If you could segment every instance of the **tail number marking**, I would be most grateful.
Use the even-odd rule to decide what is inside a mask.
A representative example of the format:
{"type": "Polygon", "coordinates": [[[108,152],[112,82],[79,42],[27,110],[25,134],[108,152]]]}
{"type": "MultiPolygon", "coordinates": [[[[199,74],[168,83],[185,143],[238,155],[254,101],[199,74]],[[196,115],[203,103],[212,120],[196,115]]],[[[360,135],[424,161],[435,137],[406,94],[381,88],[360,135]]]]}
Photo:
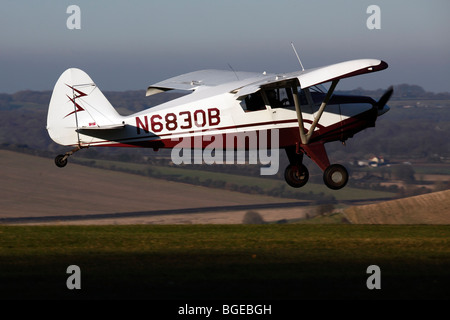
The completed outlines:
{"type": "Polygon", "coordinates": [[[148,116],[136,117],[136,122],[137,134],[141,134],[141,128],[146,133],[152,132],[157,133],[161,132],[164,128],[169,131],[173,131],[178,128],[183,129],[190,129],[194,127],[198,128],[202,128],[206,126],[214,126],[220,124],[220,110],[216,108],[210,108],[206,110],[207,111],[200,109],[193,112],[189,111],[182,111],[177,114],[173,113],[167,113],[164,117],[157,114],[150,116],[150,122],[148,116]]]}

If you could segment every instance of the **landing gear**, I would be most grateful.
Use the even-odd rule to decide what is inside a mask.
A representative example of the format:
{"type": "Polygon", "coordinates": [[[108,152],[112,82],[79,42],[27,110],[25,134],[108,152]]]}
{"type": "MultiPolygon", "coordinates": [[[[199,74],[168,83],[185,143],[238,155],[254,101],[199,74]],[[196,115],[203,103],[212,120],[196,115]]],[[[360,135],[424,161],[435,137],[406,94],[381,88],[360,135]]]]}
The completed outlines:
{"type": "MultiPolygon", "coordinates": [[[[327,187],[334,190],[338,190],[344,187],[348,183],[349,175],[345,167],[339,164],[330,164],[327,154],[323,146],[323,143],[312,143],[308,145],[302,145],[302,149],[323,171],[323,181],[327,187]]],[[[298,152],[295,146],[285,148],[285,149],[289,159],[290,165],[286,168],[284,176],[286,181],[291,187],[298,188],[303,187],[308,182],[309,176],[308,170],[302,162],[303,158],[303,152],[298,152]]]]}
{"type": "Polygon", "coordinates": [[[302,163],[303,159],[303,153],[297,151],[295,146],[292,146],[285,148],[290,163],[285,170],[284,176],[286,181],[288,185],[295,188],[299,188],[304,186],[308,181],[309,177],[309,173],[307,167],[302,163]]]}
{"type": "Polygon", "coordinates": [[[62,168],[66,166],[68,162],[68,157],[72,155],[74,153],[78,151],[83,148],[81,146],[77,146],[77,147],[67,152],[63,155],[61,154],[55,157],[55,163],[58,167],[62,168]]]}
{"type": "Polygon", "coordinates": [[[308,181],[309,177],[309,173],[307,167],[302,164],[298,165],[294,165],[290,164],[285,170],[285,179],[288,184],[292,187],[297,188],[303,187],[308,181]]]}
{"type": "Polygon", "coordinates": [[[61,168],[66,166],[68,161],[67,160],[68,156],[64,155],[59,155],[55,157],[55,162],[56,166],[60,167],[61,168]]]}
{"type": "Polygon", "coordinates": [[[339,164],[333,164],[329,166],[328,166],[324,172],[323,175],[323,180],[326,185],[331,189],[336,190],[343,188],[346,185],[348,181],[348,173],[346,169],[346,168],[339,164]]]}

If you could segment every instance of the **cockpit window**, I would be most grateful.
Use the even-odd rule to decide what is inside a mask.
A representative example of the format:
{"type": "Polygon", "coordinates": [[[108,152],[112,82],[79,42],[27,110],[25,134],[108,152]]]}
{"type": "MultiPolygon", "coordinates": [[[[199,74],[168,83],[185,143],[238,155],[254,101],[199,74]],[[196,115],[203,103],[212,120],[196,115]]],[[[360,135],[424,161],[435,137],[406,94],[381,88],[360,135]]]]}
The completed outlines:
{"type": "Polygon", "coordinates": [[[266,109],[266,105],[260,91],[259,91],[245,97],[245,99],[241,101],[241,105],[245,112],[246,111],[253,111],[264,110],[266,109]]]}
{"type": "Polygon", "coordinates": [[[278,88],[265,90],[265,93],[267,97],[269,104],[272,108],[286,108],[293,107],[295,106],[292,93],[292,89],[289,87],[281,87],[283,88],[278,88]]]}
{"type": "MultiPolygon", "coordinates": [[[[247,96],[240,103],[244,111],[246,112],[262,110],[266,110],[268,105],[272,108],[287,108],[291,109],[295,108],[292,87],[274,87],[276,88],[263,89],[247,96]]],[[[320,103],[326,91],[324,87],[320,85],[317,85],[309,87],[313,104],[320,103]]],[[[299,99],[300,104],[304,106],[309,104],[305,91],[298,87],[299,99]]]]}
{"type": "MultiPolygon", "coordinates": [[[[269,105],[273,108],[295,108],[292,89],[291,87],[279,87],[281,88],[269,89],[265,90],[264,92],[267,98],[269,105]]],[[[314,104],[321,100],[326,91],[323,86],[319,85],[308,87],[314,104]]],[[[299,99],[300,105],[309,105],[309,103],[304,88],[303,90],[298,86],[299,99]]]]}

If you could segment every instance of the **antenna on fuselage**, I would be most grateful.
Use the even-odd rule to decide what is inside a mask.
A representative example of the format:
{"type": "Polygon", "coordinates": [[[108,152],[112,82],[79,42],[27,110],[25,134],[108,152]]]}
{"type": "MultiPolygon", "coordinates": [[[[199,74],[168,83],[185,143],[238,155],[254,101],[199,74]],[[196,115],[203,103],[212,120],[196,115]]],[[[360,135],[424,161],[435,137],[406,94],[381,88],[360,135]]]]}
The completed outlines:
{"type": "Polygon", "coordinates": [[[228,63],[228,65],[231,70],[231,72],[232,70],[235,75],[238,81],[240,80],[237,74],[231,65],[228,63]]]}
{"type": "Polygon", "coordinates": [[[305,70],[298,54],[295,47],[293,42],[291,42],[291,45],[298,60],[302,69],[303,72],[305,70]]]}

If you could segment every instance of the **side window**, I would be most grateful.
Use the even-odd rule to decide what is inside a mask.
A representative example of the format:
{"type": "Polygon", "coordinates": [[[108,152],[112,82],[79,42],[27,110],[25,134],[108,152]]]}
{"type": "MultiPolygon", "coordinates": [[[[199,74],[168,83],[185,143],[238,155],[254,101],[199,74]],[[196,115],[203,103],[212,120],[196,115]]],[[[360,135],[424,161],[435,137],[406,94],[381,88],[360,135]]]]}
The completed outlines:
{"type": "Polygon", "coordinates": [[[261,110],[266,110],[266,106],[262,97],[261,92],[258,91],[250,95],[249,95],[240,103],[243,109],[247,112],[261,110]]]}
{"type": "Polygon", "coordinates": [[[291,88],[277,88],[273,89],[265,90],[265,93],[269,103],[272,108],[286,108],[295,107],[291,88]]]}
{"type": "MultiPolygon", "coordinates": [[[[271,108],[281,108],[294,109],[295,106],[292,89],[291,87],[275,87],[272,89],[264,89],[251,94],[245,97],[240,103],[241,106],[245,112],[248,112],[262,110],[267,110],[266,105],[270,105],[271,108]]],[[[310,87],[311,96],[314,103],[321,102],[324,95],[323,91],[318,86],[310,87]]],[[[305,90],[298,87],[299,101],[302,106],[307,106],[309,103],[305,93],[305,90]]]]}

